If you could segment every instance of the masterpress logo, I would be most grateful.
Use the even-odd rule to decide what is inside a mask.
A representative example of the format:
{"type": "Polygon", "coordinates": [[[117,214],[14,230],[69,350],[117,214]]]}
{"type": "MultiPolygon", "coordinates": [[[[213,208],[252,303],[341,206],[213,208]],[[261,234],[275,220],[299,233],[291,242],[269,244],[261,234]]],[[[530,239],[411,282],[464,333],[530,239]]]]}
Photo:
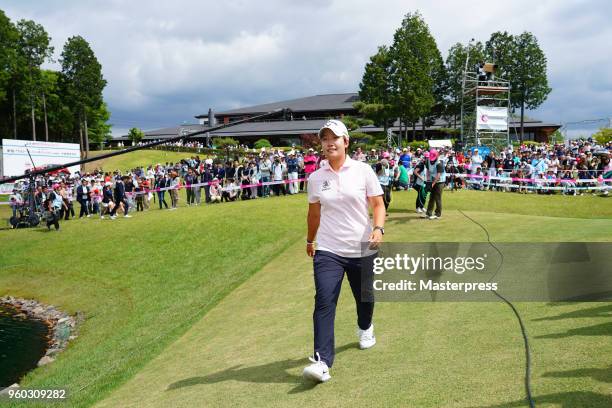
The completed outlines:
{"type": "Polygon", "coordinates": [[[388,270],[393,270],[406,272],[413,275],[420,271],[451,271],[457,274],[462,274],[468,271],[482,271],[486,268],[485,261],[488,256],[486,253],[479,257],[467,256],[448,257],[434,256],[427,256],[423,253],[418,256],[412,256],[406,253],[402,254],[398,253],[391,257],[378,257],[374,259],[373,274],[381,274],[388,270]]]}
{"type": "Polygon", "coordinates": [[[493,246],[486,242],[461,243],[453,242],[432,243],[384,243],[379,246],[378,253],[362,265],[362,297],[368,301],[500,301],[492,291],[500,292],[506,298],[518,301],[605,301],[612,298],[612,276],[609,272],[612,264],[612,243],[497,243],[493,246]]]}

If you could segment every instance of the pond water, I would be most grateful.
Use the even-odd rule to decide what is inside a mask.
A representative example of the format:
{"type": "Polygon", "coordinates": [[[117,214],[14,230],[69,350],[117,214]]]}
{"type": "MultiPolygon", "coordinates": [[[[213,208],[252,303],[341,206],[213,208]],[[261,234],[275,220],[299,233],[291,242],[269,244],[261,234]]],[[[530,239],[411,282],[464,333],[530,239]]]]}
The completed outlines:
{"type": "Polygon", "coordinates": [[[44,356],[48,346],[47,337],[49,333],[49,329],[42,321],[17,316],[20,313],[14,308],[0,304],[0,389],[8,386],[19,381],[26,373],[37,366],[37,362],[44,356]]]}

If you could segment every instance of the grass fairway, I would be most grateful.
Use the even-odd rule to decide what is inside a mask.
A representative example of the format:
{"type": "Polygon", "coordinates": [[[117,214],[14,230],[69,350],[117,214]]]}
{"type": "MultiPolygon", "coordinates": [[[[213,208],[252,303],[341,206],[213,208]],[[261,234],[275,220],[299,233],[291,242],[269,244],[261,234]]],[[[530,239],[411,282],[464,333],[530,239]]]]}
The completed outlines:
{"type": "MultiPolygon", "coordinates": [[[[306,205],[304,195],[290,197],[140,214],[131,219],[69,221],[59,233],[36,230],[1,231],[0,293],[35,298],[71,312],[82,310],[88,318],[80,331],[80,337],[54,363],[31,372],[21,384],[26,387],[68,387],[71,394],[69,406],[130,407],[291,406],[524,407],[523,346],[516,321],[509,308],[500,303],[378,303],[375,314],[378,343],[372,350],[360,351],[356,347],[354,307],[347,285],[340,298],[336,323],[337,356],[330,383],[314,387],[302,382],[300,374],[312,347],[312,312],[313,300],[312,263],[303,252],[306,205]]],[[[415,198],[412,192],[395,193],[385,234],[386,241],[485,241],[484,232],[456,210],[461,209],[487,227],[494,241],[612,241],[612,202],[598,197],[527,196],[463,191],[445,195],[444,218],[435,222],[423,221],[411,211],[415,198]]],[[[528,329],[533,355],[533,392],[539,407],[610,407],[611,355],[610,303],[582,303],[566,304],[522,303],[518,305],[528,329]]]]}
{"type": "MultiPolygon", "coordinates": [[[[85,166],[85,170],[89,172],[100,168],[106,171],[111,171],[120,170],[124,171],[141,166],[147,166],[158,163],[164,164],[167,162],[175,163],[181,160],[196,154],[149,149],[144,149],[133,152],[127,155],[121,155],[88,163],[85,166]]],[[[98,156],[112,151],[90,151],[90,157],[98,156]]]]}

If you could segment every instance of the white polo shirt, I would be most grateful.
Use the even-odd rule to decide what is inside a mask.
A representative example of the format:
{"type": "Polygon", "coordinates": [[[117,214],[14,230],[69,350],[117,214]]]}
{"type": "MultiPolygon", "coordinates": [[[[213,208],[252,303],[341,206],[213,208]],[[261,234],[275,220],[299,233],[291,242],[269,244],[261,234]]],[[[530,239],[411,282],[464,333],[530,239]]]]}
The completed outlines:
{"type": "Polygon", "coordinates": [[[310,203],[321,203],[321,212],[320,223],[316,238],[318,250],[325,250],[344,257],[360,257],[367,254],[361,254],[361,242],[367,242],[372,231],[372,227],[368,209],[368,197],[383,195],[383,191],[373,170],[368,164],[354,160],[347,156],[345,162],[338,172],[334,171],[326,160],[321,161],[321,167],[308,178],[308,199],[310,203]]]}

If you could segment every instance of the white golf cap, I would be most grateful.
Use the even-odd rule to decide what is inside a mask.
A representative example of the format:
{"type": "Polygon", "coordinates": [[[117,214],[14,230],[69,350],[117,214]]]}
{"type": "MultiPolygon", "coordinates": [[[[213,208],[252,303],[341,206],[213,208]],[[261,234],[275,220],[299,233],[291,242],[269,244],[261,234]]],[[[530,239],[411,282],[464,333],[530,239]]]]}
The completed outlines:
{"type": "Polygon", "coordinates": [[[346,127],[341,121],[332,119],[327,121],[319,131],[318,134],[320,138],[324,129],[329,129],[338,137],[346,137],[348,140],[349,136],[348,130],[346,127]]]}

